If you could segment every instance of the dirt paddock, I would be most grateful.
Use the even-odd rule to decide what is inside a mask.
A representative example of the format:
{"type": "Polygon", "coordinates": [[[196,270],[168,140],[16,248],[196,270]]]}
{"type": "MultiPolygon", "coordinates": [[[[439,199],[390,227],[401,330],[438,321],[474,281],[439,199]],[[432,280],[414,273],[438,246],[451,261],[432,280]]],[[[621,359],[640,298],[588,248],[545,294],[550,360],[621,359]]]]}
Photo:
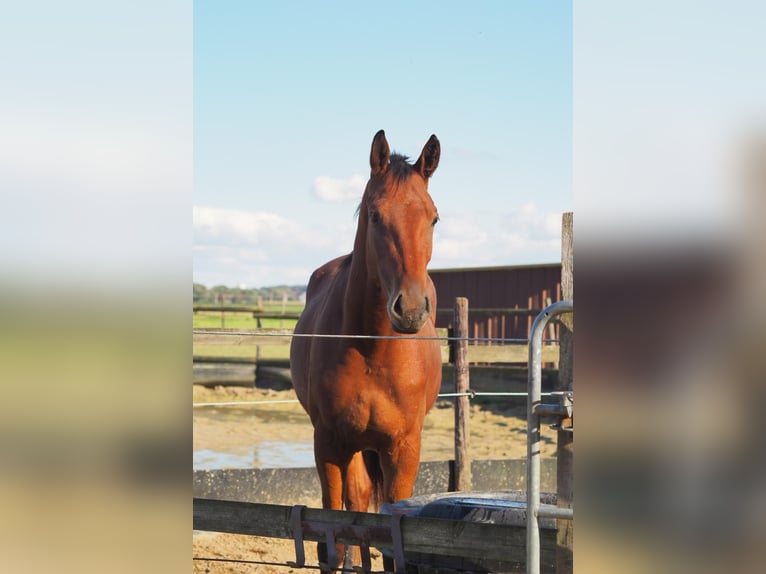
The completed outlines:
{"type": "MultiPolygon", "coordinates": [[[[255,407],[233,407],[239,412],[239,416],[229,416],[219,407],[195,408],[193,420],[194,450],[211,449],[234,449],[243,445],[289,439],[301,443],[311,442],[312,428],[308,418],[298,404],[275,404],[255,407]]],[[[224,558],[279,563],[283,566],[193,560],[193,572],[214,574],[259,572],[268,573],[281,573],[297,571],[283,564],[296,558],[293,541],[238,535],[195,532],[193,536],[193,557],[224,558]]],[[[474,401],[471,405],[470,420],[470,454],[472,459],[523,459],[526,455],[526,403],[523,399],[474,401]]],[[[426,417],[423,434],[422,461],[451,460],[454,456],[454,411],[452,400],[440,400],[426,417]]],[[[194,386],[193,399],[195,403],[208,402],[276,400],[295,399],[293,390],[282,391],[228,387],[209,388],[194,386]]],[[[555,453],[555,433],[544,426],[542,457],[552,457],[555,453]]],[[[306,564],[316,564],[316,543],[306,543],[306,564]]],[[[382,569],[380,554],[373,550],[373,568],[382,569]]],[[[320,495],[318,491],[315,506],[320,506],[320,495]]]]}

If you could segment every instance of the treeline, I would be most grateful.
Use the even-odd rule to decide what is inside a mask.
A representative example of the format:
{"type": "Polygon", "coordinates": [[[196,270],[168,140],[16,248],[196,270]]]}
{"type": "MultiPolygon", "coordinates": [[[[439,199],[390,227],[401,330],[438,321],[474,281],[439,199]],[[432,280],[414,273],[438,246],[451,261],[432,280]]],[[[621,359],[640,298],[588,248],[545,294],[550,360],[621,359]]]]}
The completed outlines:
{"type": "Polygon", "coordinates": [[[247,289],[235,288],[224,286],[217,286],[210,288],[198,283],[193,283],[193,304],[229,305],[250,305],[255,306],[259,304],[259,298],[261,303],[282,302],[286,294],[286,299],[290,301],[298,301],[305,290],[306,286],[279,286],[247,289]]]}

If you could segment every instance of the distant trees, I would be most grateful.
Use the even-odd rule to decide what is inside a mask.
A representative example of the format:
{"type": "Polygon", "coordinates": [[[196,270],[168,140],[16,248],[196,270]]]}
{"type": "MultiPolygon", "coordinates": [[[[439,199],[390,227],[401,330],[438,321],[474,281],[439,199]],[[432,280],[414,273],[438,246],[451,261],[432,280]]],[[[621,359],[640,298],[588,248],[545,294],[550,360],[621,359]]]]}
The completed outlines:
{"type": "Polygon", "coordinates": [[[198,283],[193,283],[193,303],[217,305],[224,304],[257,306],[260,297],[264,303],[273,302],[281,302],[286,293],[288,300],[297,301],[306,290],[306,286],[289,286],[285,285],[270,287],[247,289],[229,287],[221,285],[210,288],[198,283]]]}

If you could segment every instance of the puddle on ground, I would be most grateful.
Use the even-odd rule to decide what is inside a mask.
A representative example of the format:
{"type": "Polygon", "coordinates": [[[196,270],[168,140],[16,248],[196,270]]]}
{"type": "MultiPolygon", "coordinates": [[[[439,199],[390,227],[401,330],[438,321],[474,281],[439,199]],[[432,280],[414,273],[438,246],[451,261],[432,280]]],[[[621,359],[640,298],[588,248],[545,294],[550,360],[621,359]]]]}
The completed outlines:
{"type": "Polygon", "coordinates": [[[241,453],[222,452],[210,449],[195,450],[193,454],[193,470],[208,470],[238,468],[297,468],[310,467],[314,466],[313,444],[276,441],[265,441],[250,448],[249,452],[241,453]]]}
{"type": "MultiPolygon", "coordinates": [[[[239,406],[209,406],[193,408],[193,469],[208,470],[231,468],[308,468],[314,466],[313,451],[313,428],[308,416],[299,404],[276,402],[294,395],[287,393],[275,393],[264,398],[265,403],[239,406]]],[[[505,411],[496,412],[477,406],[471,406],[471,455],[473,459],[523,458],[526,454],[526,420],[505,411]]],[[[450,460],[454,455],[454,411],[449,404],[441,403],[431,410],[424,424],[421,461],[450,460]]],[[[555,433],[546,426],[541,431],[543,441],[542,450],[543,458],[555,455],[555,433]]],[[[211,400],[222,400],[215,395],[211,400]]]]}
{"type": "Polygon", "coordinates": [[[313,429],[307,416],[298,405],[280,405],[281,408],[267,407],[231,408],[205,407],[194,410],[194,435],[193,470],[208,470],[232,468],[297,468],[314,466],[313,445],[313,429]]]}
{"type": "Polygon", "coordinates": [[[251,454],[239,455],[230,453],[220,452],[208,449],[202,449],[193,451],[193,470],[211,470],[231,468],[251,468],[253,458],[251,454]]]}

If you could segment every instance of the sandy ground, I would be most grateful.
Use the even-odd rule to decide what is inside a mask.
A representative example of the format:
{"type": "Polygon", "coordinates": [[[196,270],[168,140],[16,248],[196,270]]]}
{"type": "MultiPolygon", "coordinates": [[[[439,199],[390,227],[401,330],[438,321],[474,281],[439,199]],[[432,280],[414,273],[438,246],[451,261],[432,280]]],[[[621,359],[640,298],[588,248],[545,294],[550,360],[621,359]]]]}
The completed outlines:
{"type": "MultiPolygon", "coordinates": [[[[245,407],[253,421],[249,426],[233,420],[222,407],[194,409],[194,449],[233,449],[242,444],[254,444],[260,441],[283,440],[287,436],[298,442],[311,442],[312,429],[307,416],[298,404],[271,405],[245,407]]],[[[213,574],[250,572],[279,573],[297,570],[283,565],[290,560],[296,560],[293,541],[210,533],[196,533],[193,537],[193,556],[198,557],[250,560],[279,563],[283,566],[218,562],[194,560],[192,572],[213,574]]],[[[509,400],[475,401],[471,404],[470,427],[470,451],[472,459],[517,459],[526,457],[526,408],[524,399],[509,400]]],[[[426,418],[423,435],[423,447],[421,457],[422,461],[447,460],[454,458],[454,412],[451,401],[445,400],[437,403],[426,418]]],[[[194,402],[277,400],[294,398],[294,392],[226,387],[211,389],[194,386],[194,402]]],[[[555,433],[544,426],[542,456],[547,457],[555,454],[555,433]]],[[[306,564],[316,564],[315,543],[306,543],[306,564]]],[[[373,555],[373,568],[382,569],[379,553],[373,555]]]]}

